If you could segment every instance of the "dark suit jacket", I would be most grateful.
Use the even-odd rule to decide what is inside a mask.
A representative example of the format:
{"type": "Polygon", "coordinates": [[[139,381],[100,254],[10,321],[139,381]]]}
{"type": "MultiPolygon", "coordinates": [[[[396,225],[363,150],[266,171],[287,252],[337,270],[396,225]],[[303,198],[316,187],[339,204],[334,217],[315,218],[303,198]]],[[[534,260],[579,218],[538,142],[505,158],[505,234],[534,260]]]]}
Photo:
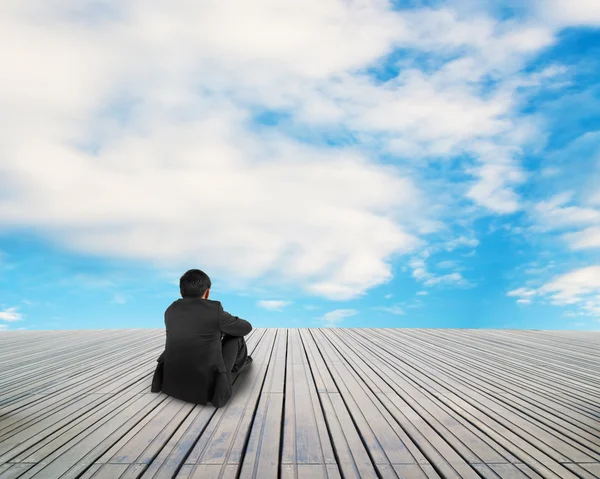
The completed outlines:
{"type": "Polygon", "coordinates": [[[165,312],[166,340],[165,350],[157,360],[158,364],[153,377],[151,392],[161,392],[187,402],[205,405],[209,401],[216,407],[221,407],[230,399],[232,392],[222,355],[221,340],[223,333],[232,336],[246,336],[252,329],[251,323],[225,312],[219,301],[199,298],[181,298],[172,303],[165,312]]]}

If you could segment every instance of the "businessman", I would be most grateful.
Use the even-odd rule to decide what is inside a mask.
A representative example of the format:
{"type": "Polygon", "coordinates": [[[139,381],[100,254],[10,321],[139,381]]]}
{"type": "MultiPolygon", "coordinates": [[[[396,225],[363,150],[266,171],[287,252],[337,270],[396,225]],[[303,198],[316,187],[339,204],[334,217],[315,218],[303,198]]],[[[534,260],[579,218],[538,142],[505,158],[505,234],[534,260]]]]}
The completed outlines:
{"type": "Polygon", "coordinates": [[[249,322],[225,312],[220,302],[208,299],[211,285],[209,277],[197,268],[186,272],[180,279],[180,290],[182,298],[172,303],[165,312],[166,340],[165,351],[159,356],[151,387],[151,392],[161,392],[184,401],[204,405],[209,401],[217,408],[224,406],[232,396],[232,382],[238,374],[252,363],[252,359],[248,354],[244,337],[253,329],[249,322]]]}

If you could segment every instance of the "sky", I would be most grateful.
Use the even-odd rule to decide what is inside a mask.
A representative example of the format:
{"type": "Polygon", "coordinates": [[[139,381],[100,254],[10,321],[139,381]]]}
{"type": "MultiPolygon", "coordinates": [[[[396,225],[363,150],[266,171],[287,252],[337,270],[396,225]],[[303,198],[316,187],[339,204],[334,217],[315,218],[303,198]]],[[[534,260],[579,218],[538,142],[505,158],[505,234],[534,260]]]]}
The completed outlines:
{"type": "Polygon", "coordinates": [[[600,3],[596,0],[419,1],[349,0],[256,0],[252,2],[168,0],[2,0],[0,12],[0,331],[144,328],[164,328],[164,310],[180,297],[179,278],[187,269],[200,268],[212,278],[211,299],[221,301],[225,310],[257,327],[375,327],[600,330],[600,3]]]}

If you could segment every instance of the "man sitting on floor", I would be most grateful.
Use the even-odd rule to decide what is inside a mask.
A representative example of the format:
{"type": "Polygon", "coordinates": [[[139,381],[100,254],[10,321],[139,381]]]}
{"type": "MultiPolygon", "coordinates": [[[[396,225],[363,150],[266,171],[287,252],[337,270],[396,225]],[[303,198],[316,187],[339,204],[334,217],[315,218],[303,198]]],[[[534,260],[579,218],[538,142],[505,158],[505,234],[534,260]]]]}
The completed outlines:
{"type": "Polygon", "coordinates": [[[171,304],[165,312],[166,340],[165,350],[157,360],[158,364],[153,377],[151,392],[161,392],[184,401],[204,405],[209,401],[218,408],[226,404],[232,396],[232,383],[236,376],[252,362],[252,358],[248,355],[244,338],[253,328],[248,321],[231,315],[224,311],[220,301],[208,300],[211,283],[209,277],[197,268],[186,272],[180,279],[180,290],[182,297],[171,304]]]}

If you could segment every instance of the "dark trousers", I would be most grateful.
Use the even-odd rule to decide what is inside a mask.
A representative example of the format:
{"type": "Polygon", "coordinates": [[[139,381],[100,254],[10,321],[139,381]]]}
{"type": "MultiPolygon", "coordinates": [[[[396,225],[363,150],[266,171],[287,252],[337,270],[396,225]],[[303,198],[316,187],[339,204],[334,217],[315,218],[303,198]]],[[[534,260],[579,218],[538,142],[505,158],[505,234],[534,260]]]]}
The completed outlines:
{"type": "Polygon", "coordinates": [[[225,334],[222,338],[222,352],[223,358],[230,383],[234,380],[238,373],[233,373],[232,370],[235,366],[237,371],[242,367],[246,360],[248,353],[246,343],[243,337],[238,337],[230,336],[225,334]]]}
{"type": "MultiPolygon", "coordinates": [[[[233,367],[236,366],[236,372],[240,369],[245,362],[248,355],[246,343],[243,337],[235,337],[224,334],[221,339],[222,343],[222,353],[225,365],[227,375],[230,385],[237,376],[237,373],[232,372],[233,367]]],[[[164,356],[165,352],[163,351],[157,360],[158,366],[155,372],[151,388],[151,392],[159,392],[162,388],[164,356]]]]}

